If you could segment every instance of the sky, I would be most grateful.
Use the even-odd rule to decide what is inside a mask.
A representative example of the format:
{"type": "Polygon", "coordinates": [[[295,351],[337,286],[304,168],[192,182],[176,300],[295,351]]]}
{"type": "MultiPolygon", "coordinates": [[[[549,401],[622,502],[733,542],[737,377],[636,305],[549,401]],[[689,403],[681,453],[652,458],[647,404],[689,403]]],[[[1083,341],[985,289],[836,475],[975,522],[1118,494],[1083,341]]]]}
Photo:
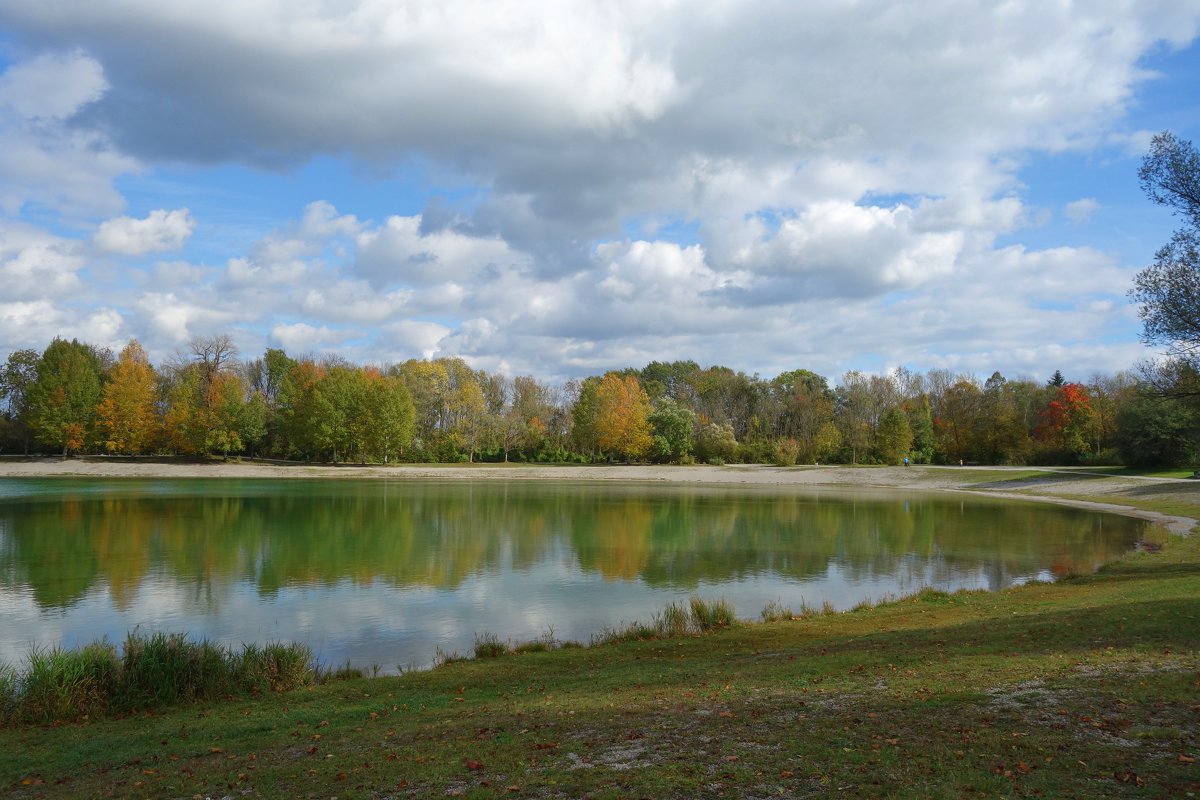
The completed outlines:
{"type": "Polygon", "coordinates": [[[70,336],[116,349],[135,336],[159,362],[197,336],[230,333],[245,358],[274,346],[294,355],[335,353],[362,364],[459,355],[476,368],[557,381],[662,360],[689,359],[769,376],[800,367],[834,378],[848,370],[945,369],[978,375],[1086,378],[1125,370],[1151,355],[1127,291],[1178,222],[1138,188],[1136,169],[1155,132],[1200,138],[1200,0],[761,0],[545,0],[213,0],[190,4],[156,0],[0,1],[0,355],[70,336]]]}

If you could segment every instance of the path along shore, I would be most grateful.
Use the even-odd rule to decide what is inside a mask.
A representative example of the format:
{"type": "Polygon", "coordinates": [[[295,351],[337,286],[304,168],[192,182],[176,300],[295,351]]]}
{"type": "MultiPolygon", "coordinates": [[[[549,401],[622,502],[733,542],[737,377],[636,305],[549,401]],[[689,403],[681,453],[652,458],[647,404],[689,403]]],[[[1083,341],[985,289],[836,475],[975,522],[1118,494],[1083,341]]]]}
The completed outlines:
{"type": "Polygon", "coordinates": [[[129,478],[318,479],[559,480],[697,484],[900,489],[965,492],[1018,499],[1047,501],[1128,515],[1149,520],[1177,534],[1186,535],[1199,523],[1196,519],[1134,508],[1121,502],[1169,501],[1200,506],[1200,480],[1108,475],[1083,469],[928,466],[890,467],[730,465],[723,466],[474,464],[470,465],[314,465],[250,462],[197,462],[79,457],[75,458],[0,459],[0,478],[97,477],[129,478]]]}

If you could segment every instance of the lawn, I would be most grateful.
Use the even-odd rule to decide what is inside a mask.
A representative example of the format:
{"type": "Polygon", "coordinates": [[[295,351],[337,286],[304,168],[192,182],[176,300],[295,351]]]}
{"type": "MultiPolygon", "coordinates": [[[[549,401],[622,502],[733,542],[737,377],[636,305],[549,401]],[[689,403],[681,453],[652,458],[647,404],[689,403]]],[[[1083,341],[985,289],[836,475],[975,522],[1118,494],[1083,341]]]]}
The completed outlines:
{"type": "Polygon", "coordinates": [[[1135,553],[1091,576],[988,593],[928,592],[873,608],[736,626],[705,634],[517,654],[448,664],[432,671],[347,681],[204,704],[149,709],[120,718],[0,728],[0,785],[16,798],[82,797],[806,797],[1165,797],[1200,792],[1200,536],[1172,537],[1160,551],[1135,553]]]}

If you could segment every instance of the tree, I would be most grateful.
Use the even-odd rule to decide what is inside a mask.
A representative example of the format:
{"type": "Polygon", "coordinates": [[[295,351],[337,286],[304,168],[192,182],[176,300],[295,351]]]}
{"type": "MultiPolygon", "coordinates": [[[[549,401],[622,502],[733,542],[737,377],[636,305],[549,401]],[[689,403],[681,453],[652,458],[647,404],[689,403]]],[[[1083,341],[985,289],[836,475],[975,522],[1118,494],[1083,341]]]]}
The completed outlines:
{"type": "Polygon", "coordinates": [[[1077,459],[1088,451],[1095,422],[1095,414],[1086,387],[1076,383],[1069,383],[1058,388],[1054,396],[1042,412],[1037,432],[1038,438],[1062,454],[1077,459]]]}
{"type": "Polygon", "coordinates": [[[91,440],[97,407],[101,393],[101,377],[104,371],[104,355],[95,348],[74,340],[69,342],[55,338],[42,355],[37,367],[37,378],[28,390],[30,424],[38,440],[44,444],[56,448],[61,447],[64,456],[84,449],[91,440]]]}
{"type": "Polygon", "coordinates": [[[367,447],[372,454],[381,458],[386,465],[392,456],[402,454],[412,441],[415,417],[414,405],[402,378],[392,375],[384,375],[371,369],[366,375],[367,381],[366,410],[371,422],[366,441],[367,447]]]}
{"type": "Polygon", "coordinates": [[[32,439],[32,432],[29,422],[29,412],[28,393],[37,378],[38,365],[42,356],[34,349],[24,349],[11,352],[4,367],[0,371],[0,399],[4,404],[4,414],[9,424],[9,438],[17,444],[27,455],[32,439]]]}
{"type": "Polygon", "coordinates": [[[652,444],[652,429],[649,419],[651,408],[649,399],[636,377],[619,375],[611,372],[606,374],[597,387],[595,427],[598,444],[602,450],[622,455],[629,460],[640,458],[649,452],[652,444]]]}
{"type": "Polygon", "coordinates": [[[675,462],[692,453],[693,447],[695,416],[691,411],[683,407],[667,396],[662,396],[648,418],[653,430],[653,441],[651,452],[655,458],[675,462]]]}
{"type": "Polygon", "coordinates": [[[157,408],[157,376],[144,349],[136,339],[131,339],[119,356],[102,391],[102,397],[97,409],[98,426],[104,446],[109,452],[130,455],[145,452],[153,446],[160,430],[160,425],[157,408]]]}
{"type": "Polygon", "coordinates": [[[708,463],[723,464],[733,460],[737,452],[738,443],[733,428],[728,424],[707,423],[700,428],[697,438],[697,446],[699,457],[708,463]]]}
{"type": "Polygon", "coordinates": [[[896,464],[909,453],[913,442],[913,433],[906,414],[898,407],[892,407],[885,411],[880,420],[877,438],[877,446],[881,457],[884,463],[896,464]]]}
{"type": "Polygon", "coordinates": [[[1134,468],[1175,467],[1195,463],[1200,454],[1200,416],[1191,405],[1182,403],[1178,399],[1144,395],[1136,398],[1124,406],[1118,416],[1117,446],[1124,463],[1134,468]]]}
{"type": "MultiPolygon", "coordinates": [[[[1138,173],[1142,189],[1154,203],[1170,207],[1185,223],[1156,254],[1154,262],[1137,274],[1130,296],[1140,307],[1139,314],[1143,322],[1143,340],[1148,344],[1166,345],[1169,361],[1184,362],[1195,372],[1200,366],[1200,154],[1190,142],[1177,139],[1168,131],[1154,137],[1138,173]]],[[[1197,397],[1200,393],[1193,383],[1169,385],[1161,381],[1155,381],[1167,393],[1197,397]]],[[[1177,371],[1178,367],[1168,367],[1168,371],[1177,371]]]]}

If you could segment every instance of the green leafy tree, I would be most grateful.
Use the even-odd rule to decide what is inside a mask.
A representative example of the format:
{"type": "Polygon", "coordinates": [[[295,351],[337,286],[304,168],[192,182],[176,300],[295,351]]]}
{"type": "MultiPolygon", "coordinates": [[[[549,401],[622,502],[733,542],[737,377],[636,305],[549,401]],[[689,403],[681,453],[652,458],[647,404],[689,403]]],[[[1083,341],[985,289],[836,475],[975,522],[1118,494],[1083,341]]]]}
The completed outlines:
{"type": "Polygon", "coordinates": [[[922,395],[920,398],[908,404],[907,412],[913,437],[911,449],[911,457],[914,463],[921,464],[927,464],[932,462],[936,448],[936,441],[930,405],[927,396],[922,395]]]}
{"type": "Polygon", "coordinates": [[[369,451],[385,463],[389,463],[391,457],[402,455],[405,449],[411,444],[415,421],[415,409],[410,395],[404,382],[399,376],[382,374],[374,370],[366,372],[366,413],[371,423],[366,439],[366,444],[369,451]]]}
{"type": "Polygon", "coordinates": [[[37,379],[37,369],[42,356],[34,349],[24,349],[12,352],[0,372],[0,400],[3,404],[3,413],[8,429],[8,439],[27,455],[33,440],[33,434],[29,418],[29,390],[37,379]]]}
{"type": "Polygon", "coordinates": [[[892,407],[885,411],[881,418],[876,439],[879,456],[884,463],[894,464],[898,463],[909,454],[913,441],[913,434],[906,414],[898,407],[892,407]]]}
{"type": "Polygon", "coordinates": [[[1197,463],[1200,458],[1200,416],[1192,404],[1185,404],[1177,399],[1143,395],[1126,404],[1119,413],[1117,443],[1121,457],[1126,465],[1137,468],[1178,467],[1197,463]]]}
{"type": "Polygon", "coordinates": [[[658,401],[649,417],[653,433],[653,442],[650,453],[657,459],[677,462],[694,451],[694,440],[695,415],[665,395],[658,401]]]}
{"type": "Polygon", "coordinates": [[[732,425],[714,423],[710,423],[702,425],[697,436],[697,450],[699,458],[708,463],[727,463],[733,460],[736,456],[738,444],[732,425]]]}
{"type": "Polygon", "coordinates": [[[30,424],[39,442],[50,447],[61,448],[64,456],[84,449],[92,442],[97,408],[101,395],[101,377],[104,373],[105,359],[97,349],[74,340],[69,342],[56,338],[47,348],[38,363],[36,381],[29,387],[28,397],[30,424]]]}
{"type": "Polygon", "coordinates": [[[1170,207],[1185,223],[1157,253],[1154,262],[1137,274],[1130,296],[1140,307],[1144,342],[1167,347],[1168,363],[1148,370],[1152,385],[1159,391],[1178,396],[1200,398],[1200,385],[1168,379],[1180,375],[1180,363],[1192,373],[1200,372],[1200,154],[1190,142],[1179,139],[1168,131],[1154,137],[1138,173],[1142,188],[1153,202],[1170,207]]]}
{"type": "Polygon", "coordinates": [[[580,386],[578,395],[572,407],[572,435],[576,448],[593,458],[600,450],[597,428],[597,419],[599,410],[598,389],[601,381],[599,377],[591,376],[584,380],[580,386]]]}

